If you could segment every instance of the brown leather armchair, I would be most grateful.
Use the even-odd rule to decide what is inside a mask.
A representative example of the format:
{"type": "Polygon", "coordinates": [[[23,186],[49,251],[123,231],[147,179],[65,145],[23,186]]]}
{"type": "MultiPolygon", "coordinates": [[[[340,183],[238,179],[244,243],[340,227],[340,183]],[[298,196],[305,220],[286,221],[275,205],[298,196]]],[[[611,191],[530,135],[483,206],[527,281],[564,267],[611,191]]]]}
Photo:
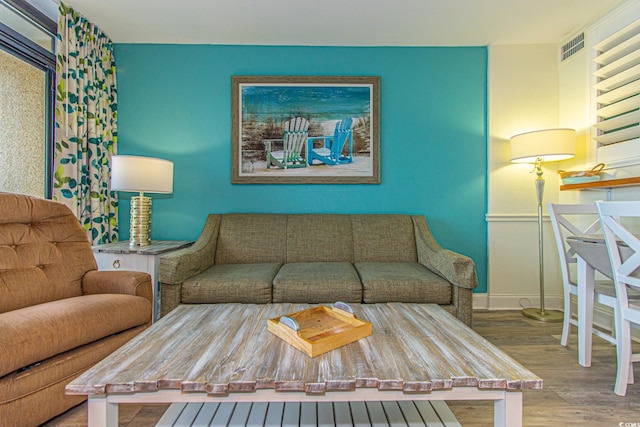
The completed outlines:
{"type": "Polygon", "coordinates": [[[150,277],[147,273],[120,271],[98,271],[89,240],[74,214],[64,205],[48,200],[10,193],[0,193],[0,350],[0,426],[37,425],[82,402],[84,396],[66,396],[64,390],[66,384],[146,328],[151,322],[151,308],[152,290],[150,277]]]}

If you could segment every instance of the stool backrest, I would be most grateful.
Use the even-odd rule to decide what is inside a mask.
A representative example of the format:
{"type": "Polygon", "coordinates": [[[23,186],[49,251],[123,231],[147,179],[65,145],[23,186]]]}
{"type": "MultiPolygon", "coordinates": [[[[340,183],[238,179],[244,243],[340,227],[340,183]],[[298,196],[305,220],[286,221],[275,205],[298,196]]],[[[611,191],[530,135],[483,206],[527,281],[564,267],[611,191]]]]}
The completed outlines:
{"type": "Polygon", "coordinates": [[[600,223],[597,210],[595,204],[549,204],[548,209],[554,232],[557,247],[560,259],[562,277],[564,285],[575,284],[576,280],[572,276],[571,265],[576,264],[577,260],[575,251],[567,242],[566,237],[577,235],[593,234],[600,230],[600,223]]]}
{"type": "Polygon", "coordinates": [[[616,294],[621,306],[628,307],[628,287],[634,288],[640,292],[640,237],[628,228],[628,224],[640,221],[640,202],[596,202],[612,269],[614,282],[616,287],[616,294]]]}

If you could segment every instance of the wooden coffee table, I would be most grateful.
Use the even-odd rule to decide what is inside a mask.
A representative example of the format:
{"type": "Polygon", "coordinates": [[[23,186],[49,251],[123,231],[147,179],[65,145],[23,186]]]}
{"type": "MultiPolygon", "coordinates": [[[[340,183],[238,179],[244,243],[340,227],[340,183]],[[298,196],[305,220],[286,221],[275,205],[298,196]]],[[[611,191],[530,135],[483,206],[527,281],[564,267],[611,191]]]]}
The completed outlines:
{"type": "Polygon", "coordinates": [[[67,394],[88,395],[89,426],[116,426],[118,422],[118,403],[220,402],[398,401],[409,400],[494,400],[494,425],[515,427],[522,426],[522,391],[529,389],[541,389],[543,381],[437,305],[389,303],[352,305],[357,317],[372,323],[373,332],[371,336],[314,358],[309,357],[267,331],[267,319],[311,307],[305,304],[255,304],[181,305],[98,364],[66,386],[67,394]]]}

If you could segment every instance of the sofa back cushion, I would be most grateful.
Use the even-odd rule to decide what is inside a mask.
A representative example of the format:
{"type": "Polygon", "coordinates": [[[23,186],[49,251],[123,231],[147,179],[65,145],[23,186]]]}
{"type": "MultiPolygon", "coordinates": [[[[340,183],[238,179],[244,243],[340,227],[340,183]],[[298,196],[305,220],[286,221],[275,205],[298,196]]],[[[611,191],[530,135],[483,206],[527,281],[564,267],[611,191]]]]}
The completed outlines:
{"type": "Polygon", "coordinates": [[[221,218],[214,264],[283,263],[286,258],[286,229],[287,215],[279,214],[226,214],[221,218]]]}
{"type": "Polygon", "coordinates": [[[311,262],[353,262],[353,236],[350,215],[328,214],[293,214],[287,216],[287,242],[286,263],[311,262]]]}
{"type": "Polygon", "coordinates": [[[0,193],[0,313],[51,301],[82,295],[81,280],[86,272],[97,268],[89,240],[74,214],[64,205],[48,200],[10,193],[0,193]]]}
{"type": "Polygon", "coordinates": [[[417,251],[413,221],[409,215],[373,214],[362,214],[358,215],[351,215],[354,245],[354,262],[417,262],[417,251]]]}

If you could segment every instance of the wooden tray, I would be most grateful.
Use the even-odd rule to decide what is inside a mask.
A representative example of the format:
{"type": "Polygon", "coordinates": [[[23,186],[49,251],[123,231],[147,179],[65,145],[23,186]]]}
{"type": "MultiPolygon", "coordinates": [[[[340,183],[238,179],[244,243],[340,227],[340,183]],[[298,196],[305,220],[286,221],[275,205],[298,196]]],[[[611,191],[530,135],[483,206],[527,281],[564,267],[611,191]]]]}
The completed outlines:
{"type": "Polygon", "coordinates": [[[296,348],[304,352],[310,357],[314,357],[371,335],[372,327],[370,323],[356,318],[348,305],[336,303],[335,307],[320,306],[314,307],[268,320],[268,331],[274,334],[296,348]]]}

